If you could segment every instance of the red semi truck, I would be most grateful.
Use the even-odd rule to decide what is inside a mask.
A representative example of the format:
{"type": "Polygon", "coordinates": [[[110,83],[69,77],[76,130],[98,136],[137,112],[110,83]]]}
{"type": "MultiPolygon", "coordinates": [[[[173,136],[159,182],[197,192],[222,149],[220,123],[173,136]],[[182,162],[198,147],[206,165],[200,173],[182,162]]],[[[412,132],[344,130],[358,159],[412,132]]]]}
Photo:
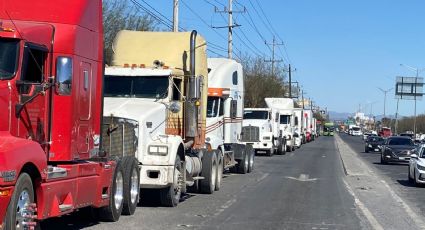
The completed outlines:
{"type": "Polygon", "coordinates": [[[91,207],[98,211],[101,218],[115,222],[122,214],[133,214],[139,198],[139,167],[133,153],[127,153],[135,149],[134,143],[130,140],[135,130],[119,135],[109,135],[118,127],[107,127],[102,130],[102,105],[103,45],[102,4],[101,0],[39,0],[35,1],[23,0],[0,0],[0,193],[0,229],[32,229],[41,220],[64,215],[84,207],[91,207]],[[125,144],[123,135],[127,138],[125,144]]]}

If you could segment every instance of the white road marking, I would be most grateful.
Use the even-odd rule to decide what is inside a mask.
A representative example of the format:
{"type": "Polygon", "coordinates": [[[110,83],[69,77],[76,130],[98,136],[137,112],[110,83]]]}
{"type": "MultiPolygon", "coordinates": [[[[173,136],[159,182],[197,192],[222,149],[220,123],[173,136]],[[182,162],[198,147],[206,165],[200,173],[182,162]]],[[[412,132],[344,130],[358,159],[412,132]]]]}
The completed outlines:
{"type": "Polygon", "coordinates": [[[353,196],[355,204],[362,212],[369,222],[372,228],[376,230],[384,230],[384,228],[382,226],[373,215],[370,211],[359,199],[351,189],[347,182],[344,179],[343,181],[349,193],[353,196]]]}
{"type": "Polygon", "coordinates": [[[318,179],[316,178],[309,178],[309,175],[307,174],[299,174],[301,175],[297,178],[291,177],[285,177],[288,179],[296,180],[302,182],[310,182],[315,181],[318,179]]]}
{"type": "Polygon", "coordinates": [[[417,215],[396,193],[393,190],[384,180],[381,180],[382,183],[387,187],[390,194],[396,201],[400,203],[408,214],[412,219],[421,229],[425,229],[425,223],[423,220],[422,222],[422,217],[417,215]]]}
{"type": "Polygon", "coordinates": [[[269,174],[270,173],[266,173],[264,174],[259,178],[255,181],[258,182],[264,180],[269,174]]]}

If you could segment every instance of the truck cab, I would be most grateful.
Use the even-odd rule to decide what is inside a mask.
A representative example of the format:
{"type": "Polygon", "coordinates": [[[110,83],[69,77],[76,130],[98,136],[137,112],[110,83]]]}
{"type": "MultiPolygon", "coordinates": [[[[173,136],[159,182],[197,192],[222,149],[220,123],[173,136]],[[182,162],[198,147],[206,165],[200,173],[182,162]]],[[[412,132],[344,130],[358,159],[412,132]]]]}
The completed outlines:
{"type": "Polygon", "coordinates": [[[223,164],[224,170],[229,169],[241,173],[248,173],[252,171],[254,162],[254,152],[252,146],[248,146],[241,142],[243,125],[244,91],[243,72],[242,65],[234,60],[223,58],[208,58],[208,97],[206,127],[206,142],[213,149],[218,149],[223,156],[223,164]]]}
{"type": "Polygon", "coordinates": [[[243,141],[247,144],[251,144],[257,153],[264,153],[269,156],[272,156],[276,152],[283,155],[286,145],[279,130],[280,117],[278,111],[268,108],[244,108],[244,126],[243,141]]]}

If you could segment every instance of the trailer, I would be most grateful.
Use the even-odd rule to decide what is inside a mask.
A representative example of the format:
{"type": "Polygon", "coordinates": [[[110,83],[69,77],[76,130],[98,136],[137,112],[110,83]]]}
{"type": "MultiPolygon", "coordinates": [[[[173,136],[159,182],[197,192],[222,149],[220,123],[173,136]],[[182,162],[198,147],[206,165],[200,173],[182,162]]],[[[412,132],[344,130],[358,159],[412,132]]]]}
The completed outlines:
{"type": "Polygon", "coordinates": [[[276,109],[279,113],[280,118],[279,119],[279,131],[286,141],[286,152],[290,152],[295,150],[295,140],[294,136],[295,132],[295,120],[294,103],[293,99],[289,98],[265,98],[265,101],[268,107],[276,109]]]}
{"type": "MultiPolygon", "coordinates": [[[[252,145],[247,145],[241,141],[244,133],[243,120],[244,96],[244,83],[242,65],[234,60],[223,58],[208,58],[208,67],[209,71],[208,78],[208,96],[206,128],[206,142],[210,145],[212,149],[217,149],[223,157],[222,170],[229,170],[244,174],[253,171],[255,153],[252,145]]],[[[222,171],[219,171],[217,175],[216,190],[219,189],[222,171]]]]}
{"type": "Polygon", "coordinates": [[[282,134],[279,130],[280,121],[280,117],[279,113],[276,109],[268,108],[244,108],[244,134],[241,141],[248,145],[252,145],[256,153],[263,153],[269,156],[271,156],[276,153],[279,154],[286,154],[286,141],[282,134]]]}
{"type": "MultiPolygon", "coordinates": [[[[139,145],[136,157],[141,167],[140,187],[144,189],[150,189],[158,192],[163,206],[173,207],[178,205],[183,194],[189,191],[211,194],[219,187],[223,165],[223,153],[206,142],[206,126],[208,83],[208,74],[206,50],[206,42],[196,31],[188,32],[148,32],[123,30],[118,33],[114,42],[114,50],[112,65],[105,69],[105,91],[104,114],[112,118],[117,117],[133,120],[139,128],[137,141],[139,145]]],[[[113,119],[110,126],[116,126],[113,119]]]]}
{"type": "MultiPolygon", "coordinates": [[[[296,134],[295,133],[296,138],[302,139],[300,140],[301,144],[305,144],[307,142],[306,133],[306,126],[305,121],[306,121],[303,115],[303,109],[301,108],[294,108],[295,122],[294,120],[295,129],[296,130],[294,130],[296,134]]],[[[301,146],[300,144],[299,146],[301,146]]]]}
{"type": "Polygon", "coordinates": [[[133,214],[139,199],[139,184],[133,182],[139,179],[139,166],[134,156],[138,143],[133,141],[138,127],[131,126],[132,122],[122,118],[121,123],[133,129],[119,137],[109,135],[112,127],[103,129],[102,102],[103,43],[102,2],[98,0],[51,1],[47,0],[29,1],[0,0],[0,64],[2,71],[0,75],[0,157],[0,229],[32,229],[37,227],[37,222],[48,218],[63,216],[82,208],[90,207],[103,219],[110,221],[117,221],[121,214],[133,214]]]}

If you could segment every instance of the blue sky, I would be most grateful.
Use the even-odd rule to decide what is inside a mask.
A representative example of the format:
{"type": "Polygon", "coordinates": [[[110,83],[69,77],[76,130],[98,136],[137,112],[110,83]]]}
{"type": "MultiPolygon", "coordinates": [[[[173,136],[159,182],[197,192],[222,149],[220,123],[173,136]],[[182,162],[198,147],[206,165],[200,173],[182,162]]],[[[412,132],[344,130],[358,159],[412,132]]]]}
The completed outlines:
{"type": "MultiPolygon", "coordinates": [[[[343,1],[339,0],[236,0],[234,10],[241,10],[245,6],[263,37],[271,42],[273,35],[262,22],[251,4],[255,5],[256,12],[261,13],[258,2],[267,16],[276,32],[286,45],[288,58],[283,47],[277,50],[277,55],[288,61],[298,70],[292,75],[294,80],[300,82],[307,94],[319,105],[338,112],[355,112],[361,103],[362,111],[370,113],[370,102],[374,102],[372,108],[373,114],[383,114],[384,95],[377,88],[389,89],[395,87],[395,76],[415,76],[413,72],[400,65],[401,63],[420,68],[425,68],[425,1],[419,0],[402,1],[362,0],[343,1]]],[[[186,29],[196,29],[210,42],[223,48],[227,48],[227,29],[213,29],[209,26],[221,26],[226,25],[227,14],[214,13],[214,6],[221,7],[227,4],[227,0],[180,0],[180,26],[186,29]],[[205,22],[201,21],[186,5],[196,12],[205,22]]],[[[235,15],[235,21],[243,26],[235,29],[234,47],[242,52],[255,53],[264,53],[269,59],[272,53],[264,44],[263,40],[249,23],[248,13],[235,15]],[[257,47],[253,48],[243,34],[257,47]],[[241,38],[247,45],[243,45],[241,38]]],[[[169,19],[172,15],[172,0],[144,0],[169,19]]],[[[400,115],[413,115],[413,101],[401,101],[400,106],[400,115]]],[[[394,114],[396,107],[393,90],[387,97],[387,114],[394,114]]],[[[417,103],[417,113],[425,113],[425,100],[417,103]]],[[[225,52],[215,48],[215,52],[225,55],[225,52]]],[[[211,52],[210,56],[217,56],[211,52]]]]}

